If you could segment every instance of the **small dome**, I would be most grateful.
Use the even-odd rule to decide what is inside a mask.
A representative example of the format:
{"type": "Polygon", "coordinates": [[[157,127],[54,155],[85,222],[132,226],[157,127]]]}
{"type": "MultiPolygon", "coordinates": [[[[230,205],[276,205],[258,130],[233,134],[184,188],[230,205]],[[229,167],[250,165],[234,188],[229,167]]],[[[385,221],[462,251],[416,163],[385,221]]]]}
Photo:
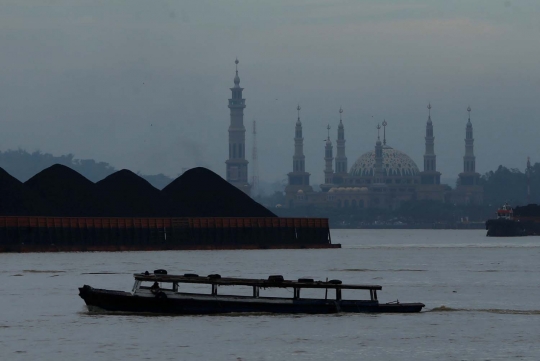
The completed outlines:
{"type": "Polygon", "coordinates": [[[304,193],[303,190],[301,190],[301,189],[296,192],[299,194],[303,194],[304,193]]]}
{"type": "MultiPolygon", "coordinates": [[[[383,158],[382,162],[383,172],[385,176],[396,176],[409,177],[418,175],[419,170],[415,162],[406,154],[400,151],[387,146],[383,146],[383,158]]],[[[371,151],[361,155],[351,168],[350,172],[350,176],[365,177],[374,175],[375,159],[375,151],[371,151]]]]}

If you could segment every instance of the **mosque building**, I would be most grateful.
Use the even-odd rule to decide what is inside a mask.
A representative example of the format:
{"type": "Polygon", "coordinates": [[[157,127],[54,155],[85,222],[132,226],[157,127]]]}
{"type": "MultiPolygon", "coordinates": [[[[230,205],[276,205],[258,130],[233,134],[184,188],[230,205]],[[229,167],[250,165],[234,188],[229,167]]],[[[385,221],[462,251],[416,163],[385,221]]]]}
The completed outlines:
{"type": "Polygon", "coordinates": [[[469,118],[466,128],[464,170],[459,176],[458,187],[454,190],[440,183],[441,173],[437,171],[433,123],[431,117],[431,106],[429,103],[425,139],[424,167],[422,172],[408,155],[388,145],[386,138],[386,121],[377,126],[378,134],[374,149],[361,155],[348,170],[345,143],[345,131],[342,117],[343,109],[339,109],[340,118],[337,133],[336,148],[337,152],[334,159],[329,125],[324,154],[324,183],[320,185],[321,192],[315,192],[309,183],[309,174],[305,170],[305,158],[303,150],[302,124],[300,118],[300,106],[298,106],[298,117],[295,130],[295,152],[293,158],[293,171],[288,174],[289,181],[285,191],[287,201],[286,206],[290,208],[310,205],[339,208],[368,208],[397,209],[402,202],[412,200],[431,200],[439,202],[450,202],[454,204],[482,204],[483,196],[483,189],[479,182],[480,176],[475,170],[474,139],[469,107],[469,118]]]}
{"type": "MultiPolygon", "coordinates": [[[[428,119],[426,125],[424,163],[422,172],[408,155],[388,145],[386,138],[386,121],[377,126],[378,134],[374,149],[361,155],[349,170],[345,144],[345,130],[342,117],[343,109],[339,109],[339,120],[336,143],[336,156],[334,156],[329,124],[324,153],[324,183],[319,186],[322,191],[315,191],[310,184],[310,174],[305,168],[304,141],[300,116],[300,106],[297,107],[298,116],[295,127],[294,148],[292,171],[288,173],[288,183],[285,189],[286,202],[285,206],[291,208],[311,205],[323,207],[344,208],[369,208],[396,209],[403,201],[416,200],[430,200],[462,205],[467,204],[483,204],[483,189],[480,183],[480,176],[476,171],[476,160],[474,154],[473,128],[470,118],[471,107],[467,109],[469,116],[466,128],[464,164],[463,172],[459,174],[458,184],[455,190],[440,183],[441,173],[437,171],[434,130],[431,115],[431,105],[428,104],[428,119]]],[[[248,181],[248,162],[245,155],[245,127],[243,121],[245,103],[238,73],[238,59],[236,59],[236,74],[234,78],[234,85],[231,89],[232,97],[227,101],[230,111],[229,142],[229,155],[226,164],[226,180],[250,196],[251,186],[248,181]]]]}

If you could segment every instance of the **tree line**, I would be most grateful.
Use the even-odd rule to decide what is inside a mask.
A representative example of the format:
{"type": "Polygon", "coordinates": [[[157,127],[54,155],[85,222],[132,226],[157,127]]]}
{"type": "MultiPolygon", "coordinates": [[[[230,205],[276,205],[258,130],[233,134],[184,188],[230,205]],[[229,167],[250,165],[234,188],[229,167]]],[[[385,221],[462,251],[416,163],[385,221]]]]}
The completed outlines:
{"type": "MultiPolygon", "coordinates": [[[[0,153],[0,167],[19,180],[24,182],[43,170],[55,164],[59,164],[64,165],[73,169],[93,182],[98,182],[118,170],[106,162],[97,162],[92,159],[76,159],[73,154],[55,156],[49,153],[44,153],[37,151],[31,153],[22,149],[16,150],[8,150],[0,153]]],[[[163,174],[151,175],[145,175],[136,173],[155,187],[161,189],[173,181],[173,179],[163,174]]]]}

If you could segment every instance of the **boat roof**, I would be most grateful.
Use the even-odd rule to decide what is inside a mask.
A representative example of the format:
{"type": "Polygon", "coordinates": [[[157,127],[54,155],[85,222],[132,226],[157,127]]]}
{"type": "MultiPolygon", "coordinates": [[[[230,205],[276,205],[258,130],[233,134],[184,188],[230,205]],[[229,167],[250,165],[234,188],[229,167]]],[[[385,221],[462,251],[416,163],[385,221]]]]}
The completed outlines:
{"type": "Polygon", "coordinates": [[[213,284],[223,286],[233,286],[237,285],[248,286],[256,286],[266,288],[308,288],[331,289],[352,289],[375,290],[381,290],[383,286],[377,285],[365,285],[339,284],[323,281],[305,282],[301,282],[290,280],[276,281],[265,279],[231,278],[226,277],[218,278],[211,278],[203,276],[166,275],[162,274],[151,274],[138,273],[133,275],[137,281],[162,282],[193,283],[196,284],[213,284]]]}

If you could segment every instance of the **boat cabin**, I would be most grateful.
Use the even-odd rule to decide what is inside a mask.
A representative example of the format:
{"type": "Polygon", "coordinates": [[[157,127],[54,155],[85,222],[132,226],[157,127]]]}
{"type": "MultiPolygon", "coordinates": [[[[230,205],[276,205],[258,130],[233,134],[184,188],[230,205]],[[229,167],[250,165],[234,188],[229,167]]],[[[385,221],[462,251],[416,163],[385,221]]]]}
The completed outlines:
{"type": "Polygon", "coordinates": [[[502,207],[497,210],[497,219],[505,219],[512,220],[513,218],[513,210],[511,206],[507,203],[505,203],[502,207]]]}
{"type": "Polygon", "coordinates": [[[379,285],[352,285],[342,284],[341,280],[317,281],[310,278],[301,278],[297,280],[286,280],[280,275],[270,276],[266,279],[225,278],[217,274],[213,274],[206,276],[200,276],[196,274],[172,275],[166,274],[164,270],[156,270],[154,274],[146,272],[134,275],[135,281],[132,291],[134,295],[146,295],[150,293],[157,297],[161,294],[166,298],[174,295],[213,296],[226,296],[259,299],[284,298],[282,297],[261,297],[261,289],[283,289],[292,290],[292,299],[296,300],[301,299],[301,291],[305,289],[324,291],[324,297],[318,299],[328,299],[328,290],[332,290],[337,301],[342,301],[342,290],[368,290],[371,297],[367,300],[377,302],[377,291],[383,288],[379,285]],[[250,289],[250,295],[241,294],[235,295],[218,293],[219,288],[225,286],[237,286],[250,289]],[[190,292],[194,287],[182,287],[197,285],[196,292],[190,292]],[[183,288],[191,288],[187,293],[183,288]]]}

